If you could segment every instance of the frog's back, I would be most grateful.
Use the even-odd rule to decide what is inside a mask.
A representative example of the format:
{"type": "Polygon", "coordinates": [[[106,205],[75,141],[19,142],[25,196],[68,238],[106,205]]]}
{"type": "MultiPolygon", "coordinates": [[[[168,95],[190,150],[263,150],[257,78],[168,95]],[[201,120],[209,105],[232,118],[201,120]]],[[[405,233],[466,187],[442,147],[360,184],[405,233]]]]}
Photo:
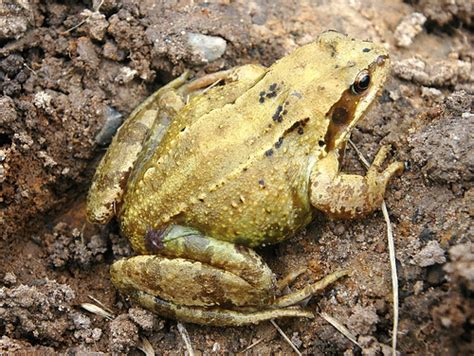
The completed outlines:
{"type": "MultiPolygon", "coordinates": [[[[333,44],[314,43],[301,48],[273,65],[263,77],[234,100],[221,107],[199,115],[192,115],[199,110],[198,100],[212,100],[215,94],[212,90],[192,100],[178,115],[158,148],[148,159],[137,165],[128,184],[121,215],[122,229],[135,246],[140,246],[142,238],[147,230],[160,228],[171,223],[190,225],[214,237],[254,245],[277,242],[309,222],[311,217],[308,189],[309,173],[319,157],[325,153],[321,145],[329,124],[326,114],[339,97],[331,97],[332,93],[316,83],[325,82],[338,95],[348,88],[356,73],[349,73],[347,80],[340,77],[342,67],[351,69],[345,54],[332,59],[333,44]],[[314,56],[320,57],[315,66],[314,56]]],[[[216,88],[217,93],[224,96],[226,92],[216,88]]]]}

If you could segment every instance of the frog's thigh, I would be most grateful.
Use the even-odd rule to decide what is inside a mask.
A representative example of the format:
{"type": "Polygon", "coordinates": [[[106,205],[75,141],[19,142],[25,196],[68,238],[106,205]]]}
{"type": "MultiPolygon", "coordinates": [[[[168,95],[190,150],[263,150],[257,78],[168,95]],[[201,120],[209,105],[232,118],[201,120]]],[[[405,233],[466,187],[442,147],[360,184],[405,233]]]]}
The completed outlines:
{"type": "Polygon", "coordinates": [[[116,287],[126,292],[133,290],[140,290],[180,305],[210,306],[214,305],[255,306],[268,303],[274,292],[274,282],[272,272],[264,262],[253,250],[227,242],[214,239],[200,234],[192,229],[175,225],[162,232],[148,233],[145,239],[149,251],[160,255],[152,255],[138,256],[116,262],[111,268],[112,280],[116,287]]]}
{"type": "Polygon", "coordinates": [[[318,209],[331,216],[338,218],[351,218],[365,215],[379,208],[382,202],[385,190],[390,179],[396,174],[403,170],[403,163],[399,162],[395,162],[391,164],[383,171],[379,172],[380,167],[385,159],[388,151],[388,146],[383,146],[378,153],[367,173],[366,176],[343,174],[339,172],[339,164],[336,152],[331,152],[315,166],[311,174],[310,197],[313,206],[318,209]]]}
{"type": "Polygon", "coordinates": [[[123,187],[133,166],[142,150],[145,139],[149,136],[151,131],[158,131],[162,133],[153,136],[162,137],[175,113],[185,104],[176,92],[176,88],[184,84],[187,76],[187,72],[153,94],[134,110],[124,122],[113,139],[107,151],[98,166],[87,198],[87,214],[90,222],[106,224],[114,214],[115,204],[121,201],[123,193],[123,187]]]}

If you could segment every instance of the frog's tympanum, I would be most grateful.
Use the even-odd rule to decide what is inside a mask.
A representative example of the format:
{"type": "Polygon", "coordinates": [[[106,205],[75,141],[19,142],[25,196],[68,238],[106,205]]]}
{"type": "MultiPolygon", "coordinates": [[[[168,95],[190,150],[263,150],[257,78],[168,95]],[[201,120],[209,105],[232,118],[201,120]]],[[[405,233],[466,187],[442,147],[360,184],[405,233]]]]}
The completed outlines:
{"type": "Polygon", "coordinates": [[[91,222],[106,224],[114,215],[119,220],[121,231],[130,241],[138,256],[116,261],[111,268],[112,284],[143,306],[164,316],[207,325],[240,325],[280,317],[312,317],[312,313],[295,305],[347,273],[342,269],[301,290],[282,295],[271,270],[251,248],[281,242],[308,224],[317,209],[335,218],[353,218],[366,215],[380,206],[388,180],[404,167],[397,161],[381,169],[389,148],[382,147],[365,176],[340,173],[339,164],[350,132],[379,94],[389,72],[389,59],[385,49],[370,42],[355,40],[336,32],[325,32],[315,41],[296,50],[267,68],[257,65],[247,65],[188,81],[185,74],[158,90],[136,109],[123,124],[98,167],[88,198],[88,217],[91,222]]]}

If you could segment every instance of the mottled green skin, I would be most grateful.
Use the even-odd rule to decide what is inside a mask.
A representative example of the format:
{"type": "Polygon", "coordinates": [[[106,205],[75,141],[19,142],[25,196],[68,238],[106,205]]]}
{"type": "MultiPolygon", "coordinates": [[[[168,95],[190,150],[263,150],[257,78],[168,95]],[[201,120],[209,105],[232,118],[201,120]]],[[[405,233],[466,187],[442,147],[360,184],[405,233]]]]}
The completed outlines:
{"type": "Polygon", "coordinates": [[[389,70],[387,54],[384,49],[370,42],[357,41],[335,32],[325,32],[314,42],[298,49],[268,68],[255,65],[247,65],[188,82],[183,76],[153,95],[126,120],[98,168],[88,199],[88,216],[92,222],[106,223],[116,213],[123,234],[128,237],[137,253],[146,255],[116,262],[111,270],[114,284],[149,308],[188,321],[216,325],[236,325],[281,316],[302,316],[303,311],[285,308],[307,297],[321,287],[313,285],[288,297],[291,303],[277,304],[271,271],[255,252],[247,248],[282,241],[310,222],[315,208],[337,217],[358,217],[380,206],[388,179],[402,168],[400,163],[394,163],[380,174],[379,169],[386,155],[385,148],[365,177],[339,173],[340,150],[344,145],[348,133],[380,92],[389,70]],[[350,90],[362,73],[370,73],[371,85],[358,95],[350,90]],[[202,90],[216,79],[223,79],[225,84],[202,90]],[[174,313],[180,306],[189,306],[189,312],[174,313]],[[150,307],[154,296],[158,297],[155,307],[150,307]],[[215,312],[220,315],[221,321],[214,320],[215,312]]]}

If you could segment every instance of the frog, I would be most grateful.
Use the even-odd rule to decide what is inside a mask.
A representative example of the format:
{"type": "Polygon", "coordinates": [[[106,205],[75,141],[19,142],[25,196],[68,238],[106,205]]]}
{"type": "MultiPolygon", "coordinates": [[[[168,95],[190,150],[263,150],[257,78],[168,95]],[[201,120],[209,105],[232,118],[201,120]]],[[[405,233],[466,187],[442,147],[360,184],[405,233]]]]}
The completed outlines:
{"type": "Polygon", "coordinates": [[[285,241],[304,229],[320,212],[334,219],[362,218],[380,207],[390,179],[403,171],[403,162],[386,163],[390,146],[381,146],[365,175],[342,173],[340,166],[351,131],[379,96],[390,72],[389,54],[384,47],[369,41],[358,40],[332,30],[319,34],[316,40],[300,47],[268,67],[257,64],[248,64],[191,79],[187,72],[156,91],[134,110],[121,126],[97,168],[87,199],[87,219],[93,223],[106,224],[115,217],[119,223],[121,234],[127,237],[136,255],[115,261],[110,268],[111,280],[114,286],[134,302],[164,317],[197,324],[216,326],[238,326],[257,323],[270,319],[292,317],[311,318],[315,315],[300,304],[349,273],[350,269],[338,269],[321,279],[295,291],[283,293],[300,272],[294,272],[280,282],[255,248],[285,241]]]}

